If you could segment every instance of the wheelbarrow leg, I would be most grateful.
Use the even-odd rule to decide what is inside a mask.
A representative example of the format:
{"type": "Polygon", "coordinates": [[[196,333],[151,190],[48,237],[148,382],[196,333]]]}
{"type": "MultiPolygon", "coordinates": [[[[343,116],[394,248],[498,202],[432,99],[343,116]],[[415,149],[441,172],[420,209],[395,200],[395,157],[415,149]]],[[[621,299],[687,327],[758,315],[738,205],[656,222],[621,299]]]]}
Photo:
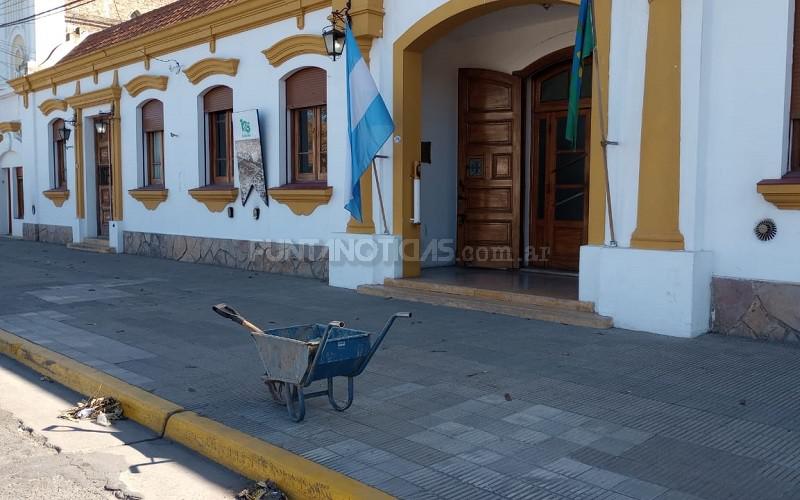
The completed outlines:
{"type": "Polygon", "coordinates": [[[334,389],[333,378],[327,378],[328,388],[328,399],[331,406],[337,411],[342,412],[348,409],[352,405],[354,396],[354,388],[353,377],[348,377],[348,392],[347,401],[345,405],[341,406],[336,400],[334,393],[334,389]]]}
{"type": "Polygon", "coordinates": [[[303,420],[305,415],[305,398],[302,386],[286,383],[284,385],[284,395],[288,412],[291,419],[295,422],[299,422],[303,420]]]}

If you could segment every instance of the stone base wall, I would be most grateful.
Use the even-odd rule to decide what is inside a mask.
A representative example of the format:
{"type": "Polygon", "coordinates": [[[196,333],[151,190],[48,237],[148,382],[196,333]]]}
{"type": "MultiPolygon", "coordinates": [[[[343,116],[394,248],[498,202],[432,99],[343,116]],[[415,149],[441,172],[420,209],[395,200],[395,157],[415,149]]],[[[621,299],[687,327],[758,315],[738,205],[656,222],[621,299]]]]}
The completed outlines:
{"type": "Polygon", "coordinates": [[[66,245],[73,242],[72,226],[61,226],[42,224],[23,223],[23,239],[30,241],[38,241],[48,243],[53,243],[66,245]]]}
{"type": "Polygon", "coordinates": [[[712,284],[713,332],[721,334],[781,342],[800,343],[800,284],[793,284],[719,278],[714,278],[712,284]]]}
{"type": "Polygon", "coordinates": [[[125,231],[124,236],[124,252],[136,255],[169,259],[184,262],[217,265],[241,269],[306,277],[327,281],[329,274],[329,254],[327,246],[291,244],[276,242],[260,242],[241,240],[222,239],[125,231]]]}

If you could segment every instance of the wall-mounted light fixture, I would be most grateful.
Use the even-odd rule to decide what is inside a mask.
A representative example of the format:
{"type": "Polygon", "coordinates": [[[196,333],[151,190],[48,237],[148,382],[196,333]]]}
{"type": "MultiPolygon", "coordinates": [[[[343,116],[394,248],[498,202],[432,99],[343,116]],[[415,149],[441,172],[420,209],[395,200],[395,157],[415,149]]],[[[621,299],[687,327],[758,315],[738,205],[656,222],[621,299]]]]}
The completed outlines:
{"type": "Polygon", "coordinates": [[[229,218],[233,218],[234,216],[234,207],[231,206],[227,208],[227,213],[229,218]]]}
{"type": "Polygon", "coordinates": [[[259,207],[255,207],[252,212],[254,220],[259,220],[260,216],[260,212],[261,212],[259,207]]]}
{"type": "Polygon", "coordinates": [[[55,139],[60,140],[68,141],[71,136],[71,129],[67,128],[67,123],[73,127],[77,126],[77,116],[74,112],[72,119],[68,120],[63,120],[63,124],[56,132],[60,135],[55,139]]]}
{"type": "Polygon", "coordinates": [[[325,44],[327,54],[335,61],[342,55],[345,45],[345,36],[344,27],[351,22],[349,11],[351,7],[351,1],[348,0],[346,5],[342,10],[333,10],[330,19],[332,24],[323,30],[322,36],[325,44]]]}
{"type": "Polygon", "coordinates": [[[103,112],[99,113],[95,119],[94,123],[96,132],[101,135],[106,134],[108,130],[108,121],[114,114],[114,106],[112,102],[111,108],[109,112],[103,112]]]}

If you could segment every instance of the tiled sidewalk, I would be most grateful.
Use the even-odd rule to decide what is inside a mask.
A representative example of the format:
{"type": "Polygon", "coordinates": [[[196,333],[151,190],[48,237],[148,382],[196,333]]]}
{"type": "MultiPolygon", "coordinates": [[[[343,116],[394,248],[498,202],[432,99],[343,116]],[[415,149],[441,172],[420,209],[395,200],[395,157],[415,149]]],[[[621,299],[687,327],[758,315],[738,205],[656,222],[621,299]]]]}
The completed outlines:
{"type": "Polygon", "coordinates": [[[800,498],[800,349],[711,336],[689,341],[615,330],[604,332],[480,313],[366,297],[309,280],[125,256],[83,254],[56,246],[0,240],[1,327],[199,412],[403,498],[493,499],[498,498],[770,499],[800,498]],[[416,315],[411,322],[398,322],[365,374],[356,380],[355,405],[345,413],[334,413],[323,400],[310,400],[305,423],[291,423],[284,408],[272,403],[259,379],[261,366],[247,333],[214,315],[209,306],[225,300],[264,327],[341,319],[356,329],[378,330],[392,312],[411,309],[416,315]]]}

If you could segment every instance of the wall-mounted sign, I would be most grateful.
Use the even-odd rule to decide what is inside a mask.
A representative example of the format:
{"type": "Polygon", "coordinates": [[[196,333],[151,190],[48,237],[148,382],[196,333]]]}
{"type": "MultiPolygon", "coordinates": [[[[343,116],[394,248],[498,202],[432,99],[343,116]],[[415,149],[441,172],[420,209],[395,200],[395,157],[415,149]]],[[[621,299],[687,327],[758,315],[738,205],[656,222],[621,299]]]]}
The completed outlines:
{"type": "Polygon", "coordinates": [[[257,191],[264,203],[269,204],[266,189],[266,172],[263,159],[257,109],[233,113],[234,149],[238,168],[241,200],[244,207],[253,189],[257,191]]]}

